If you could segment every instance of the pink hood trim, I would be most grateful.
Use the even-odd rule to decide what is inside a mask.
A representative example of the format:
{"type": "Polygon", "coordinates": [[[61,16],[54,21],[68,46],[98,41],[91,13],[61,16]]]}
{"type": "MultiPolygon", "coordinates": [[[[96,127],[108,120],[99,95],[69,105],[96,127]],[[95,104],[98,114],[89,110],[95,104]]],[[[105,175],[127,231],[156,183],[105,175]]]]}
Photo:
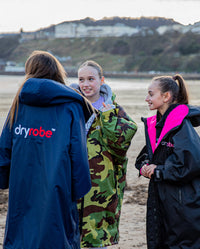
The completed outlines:
{"type": "Polygon", "coordinates": [[[186,117],[189,111],[189,110],[188,106],[184,105],[179,105],[170,112],[166,119],[164,126],[162,130],[159,138],[157,144],[156,143],[156,115],[151,117],[147,118],[147,128],[151,145],[153,153],[154,153],[155,149],[156,149],[163,138],[169,131],[175,127],[180,125],[185,117],[186,117]]]}

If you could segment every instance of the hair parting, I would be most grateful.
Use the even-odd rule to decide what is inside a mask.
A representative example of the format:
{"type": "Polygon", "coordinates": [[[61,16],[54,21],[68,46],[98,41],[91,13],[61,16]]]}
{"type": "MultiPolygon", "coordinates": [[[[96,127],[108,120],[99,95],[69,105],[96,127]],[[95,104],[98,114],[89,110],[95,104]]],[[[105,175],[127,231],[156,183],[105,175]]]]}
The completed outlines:
{"type": "Polygon", "coordinates": [[[86,66],[89,66],[95,68],[98,72],[100,78],[102,78],[103,74],[103,70],[101,66],[96,62],[92,60],[88,60],[86,61],[82,64],[81,65],[79,68],[80,69],[86,66]]]}

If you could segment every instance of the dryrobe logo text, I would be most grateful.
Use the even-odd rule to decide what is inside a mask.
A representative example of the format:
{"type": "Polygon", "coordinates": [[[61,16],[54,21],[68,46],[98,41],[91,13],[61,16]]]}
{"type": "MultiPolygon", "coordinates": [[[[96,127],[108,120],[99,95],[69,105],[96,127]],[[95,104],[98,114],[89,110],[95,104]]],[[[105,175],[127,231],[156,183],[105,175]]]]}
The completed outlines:
{"type": "Polygon", "coordinates": [[[25,138],[27,138],[29,136],[33,136],[38,137],[36,136],[43,137],[51,138],[51,135],[52,137],[54,131],[56,130],[53,128],[50,130],[45,131],[40,125],[40,128],[39,129],[35,128],[30,128],[22,127],[22,126],[20,123],[19,126],[15,128],[15,131],[14,129],[16,135],[20,135],[24,137],[25,138]]]}
{"type": "Polygon", "coordinates": [[[164,146],[169,147],[170,147],[174,148],[174,144],[171,144],[173,143],[163,141],[161,144],[164,146]]]}

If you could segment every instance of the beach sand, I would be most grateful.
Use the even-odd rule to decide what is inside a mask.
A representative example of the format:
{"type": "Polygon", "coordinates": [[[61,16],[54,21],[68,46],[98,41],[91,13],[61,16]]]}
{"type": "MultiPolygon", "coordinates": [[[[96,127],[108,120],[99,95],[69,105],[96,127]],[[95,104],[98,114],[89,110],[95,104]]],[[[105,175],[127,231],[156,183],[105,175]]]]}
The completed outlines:
{"type": "MultiPolygon", "coordinates": [[[[146,117],[155,113],[149,111],[147,105],[144,100],[146,92],[146,90],[139,89],[133,90],[125,89],[127,90],[121,90],[115,91],[117,98],[117,102],[124,107],[126,111],[138,125],[138,130],[132,141],[131,147],[130,147],[127,155],[129,159],[128,163],[127,174],[127,185],[125,190],[123,203],[120,224],[120,240],[118,245],[108,247],[111,249],[132,249],[130,248],[146,249],[146,236],[145,232],[146,212],[146,204],[148,184],[149,180],[142,177],[138,177],[138,171],[136,170],[134,165],[136,156],[144,145],[145,144],[143,123],[141,121],[141,116],[146,117]]],[[[7,199],[8,197],[7,190],[0,190],[0,248],[2,247],[3,237],[6,217],[7,205],[7,199]]],[[[6,108],[8,111],[8,104],[3,105],[2,101],[6,102],[6,96],[4,93],[4,99],[3,101],[0,94],[0,106],[4,106],[4,110],[2,110],[0,118],[0,128],[2,128],[3,123],[5,116],[6,108]]],[[[194,104],[200,104],[199,91],[195,98],[194,104]]]]}

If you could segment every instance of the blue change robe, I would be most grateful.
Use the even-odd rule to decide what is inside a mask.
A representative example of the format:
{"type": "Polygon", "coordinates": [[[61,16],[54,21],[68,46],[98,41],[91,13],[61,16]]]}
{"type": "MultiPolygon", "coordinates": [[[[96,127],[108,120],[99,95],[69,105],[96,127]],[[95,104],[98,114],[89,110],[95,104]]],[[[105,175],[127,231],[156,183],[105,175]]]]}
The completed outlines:
{"type": "Polygon", "coordinates": [[[86,107],[82,97],[69,87],[48,79],[40,79],[32,78],[27,80],[23,87],[19,97],[20,102],[17,117],[10,131],[9,123],[5,123],[0,140],[0,188],[4,189],[9,187],[9,201],[4,243],[4,249],[57,249],[80,248],[80,237],[78,223],[78,216],[76,200],[84,196],[90,189],[91,185],[87,154],[85,128],[85,119],[83,109],[86,114],[86,107]]]}

